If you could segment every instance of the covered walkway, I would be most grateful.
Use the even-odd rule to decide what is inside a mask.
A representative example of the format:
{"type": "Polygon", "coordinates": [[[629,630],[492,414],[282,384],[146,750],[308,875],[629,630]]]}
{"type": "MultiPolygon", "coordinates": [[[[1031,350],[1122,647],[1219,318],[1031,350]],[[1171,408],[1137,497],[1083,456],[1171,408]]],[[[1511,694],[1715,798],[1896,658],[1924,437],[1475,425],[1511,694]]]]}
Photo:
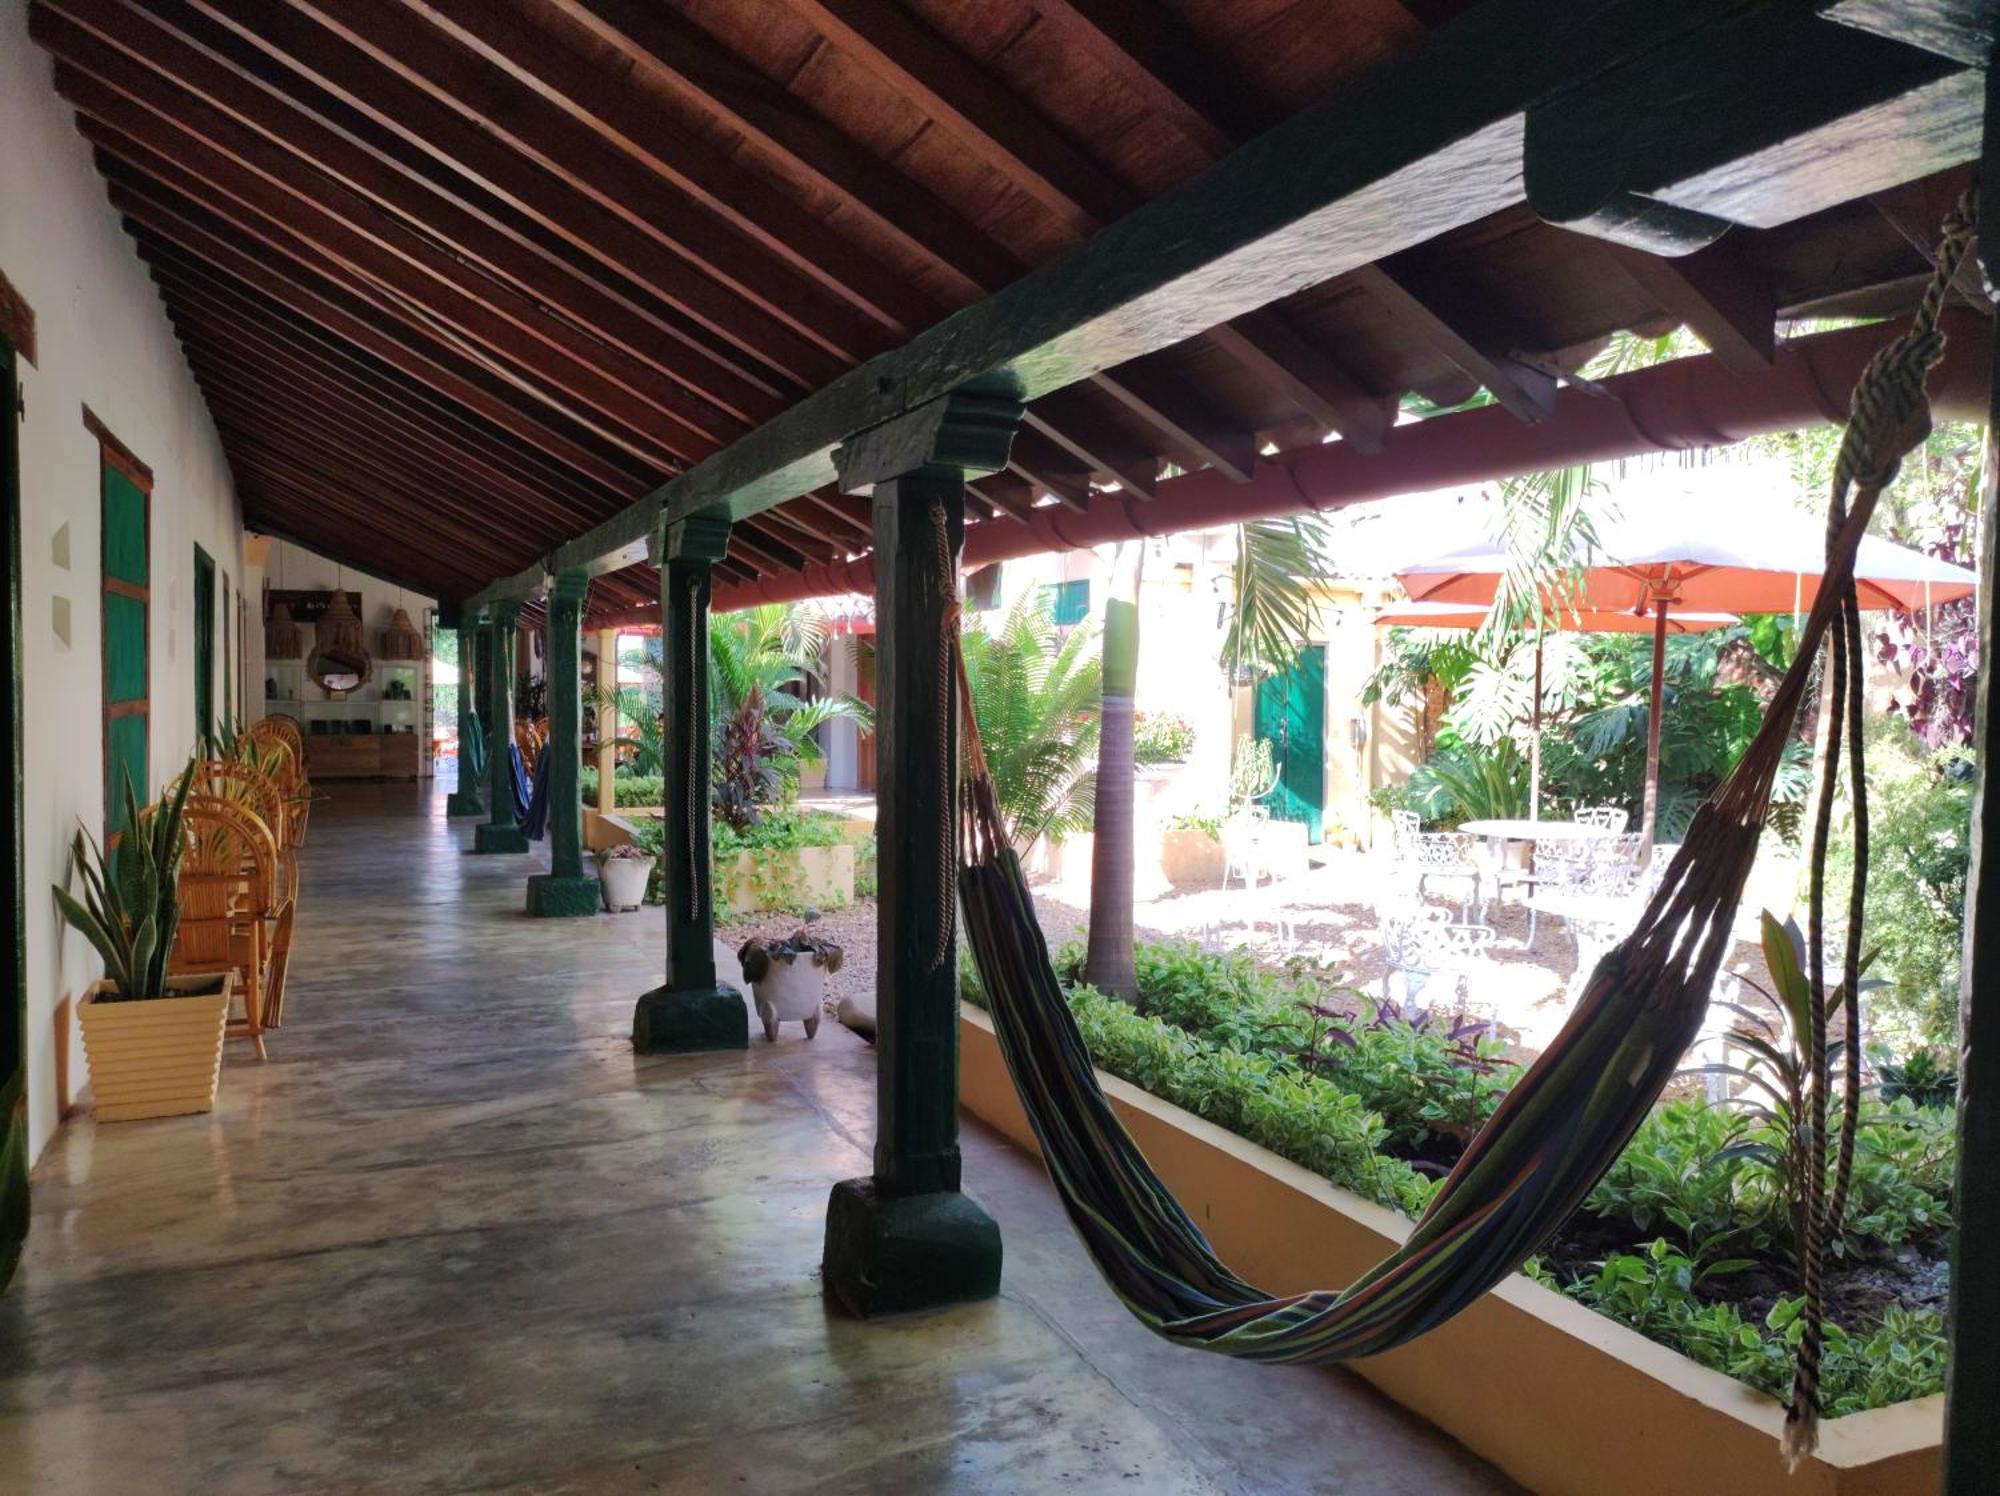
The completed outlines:
{"type": "Polygon", "coordinates": [[[1094,1276],[1036,1165],[973,1123],[964,1137],[968,1186],[998,1218],[1008,1254],[998,1300],[864,1326],[827,1306],[817,1277],[829,1185],[867,1170],[874,1127],[873,1053],[831,1023],[810,1046],[788,1025],[779,1045],[691,1056],[635,1056],[630,1040],[632,994],[658,979],[664,935],[658,918],[525,919],[518,860],[464,855],[436,800],[409,786],[352,786],[315,811],[288,1019],[263,1067],[232,1053],[215,1114],[120,1127],[114,1150],[86,1118],[65,1127],[36,1171],[35,1221],[17,1282],[0,1304],[0,1467],[41,1496],[122,1491],[790,1490],[1453,1493],[1512,1489],[1502,1478],[1349,1375],[1236,1364],[1167,1349],[1138,1329],[1094,1276]]]}

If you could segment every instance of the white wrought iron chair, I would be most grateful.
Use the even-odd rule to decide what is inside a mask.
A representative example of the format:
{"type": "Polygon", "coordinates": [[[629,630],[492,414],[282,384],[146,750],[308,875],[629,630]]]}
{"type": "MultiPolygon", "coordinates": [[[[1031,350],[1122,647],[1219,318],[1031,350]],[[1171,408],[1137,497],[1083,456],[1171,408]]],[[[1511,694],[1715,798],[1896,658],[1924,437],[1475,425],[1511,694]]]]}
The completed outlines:
{"type": "Polygon", "coordinates": [[[1412,884],[1420,897],[1431,880],[1463,881],[1468,887],[1460,902],[1460,922],[1469,922],[1471,905],[1479,896],[1483,876],[1475,857],[1475,839],[1460,833],[1424,833],[1420,820],[1413,811],[1394,811],[1392,815],[1392,837],[1401,880],[1412,884]]]}
{"type": "Polygon", "coordinates": [[[1391,899],[1378,906],[1378,922],[1386,960],[1381,986],[1384,1004],[1394,1002],[1399,1013],[1406,1017],[1418,998],[1441,981],[1448,983],[1451,1002],[1463,1004],[1471,976],[1497,940],[1497,931],[1488,925],[1451,922],[1448,910],[1412,900],[1391,899]],[[1392,996],[1392,983],[1400,979],[1401,995],[1392,996]]]}
{"type": "Polygon", "coordinates": [[[1621,807],[1607,805],[1579,808],[1574,815],[1574,820],[1579,825],[1591,827],[1616,834],[1625,832],[1629,823],[1629,812],[1621,807]]]}

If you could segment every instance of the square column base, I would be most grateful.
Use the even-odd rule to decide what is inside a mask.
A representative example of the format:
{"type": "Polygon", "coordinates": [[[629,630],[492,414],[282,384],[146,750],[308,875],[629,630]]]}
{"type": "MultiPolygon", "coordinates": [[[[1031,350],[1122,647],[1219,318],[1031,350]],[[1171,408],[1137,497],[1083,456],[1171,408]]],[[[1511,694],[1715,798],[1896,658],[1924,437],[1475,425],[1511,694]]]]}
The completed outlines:
{"type": "Polygon", "coordinates": [[[447,796],[447,818],[482,816],[487,815],[487,809],[478,795],[454,790],[447,796]]]}
{"type": "Polygon", "coordinates": [[[822,1276],[826,1289],[852,1314],[864,1318],[913,1312],[988,1299],[998,1295],[1003,1248],[996,1223],[976,1202],[955,1190],[900,1197],[882,1197],[871,1176],[839,1182],[830,1193],[822,1276]]]}
{"type": "Polygon", "coordinates": [[[530,917],[593,917],[603,907],[602,886],[597,877],[578,875],[564,876],[551,873],[531,875],[527,881],[525,910],[530,917]]]}
{"type": "Polygon", "coordinates": [[[748,1048],[749,1012],[742,994],[732,987],[720,985],[711,989],[677,991],[666,987],[651,990],[639,998],[633,1018],[633,1045],[639,1053],[679,1053],[748,1048]]]}
{"type": "Polygon", "coordinates": [[[476,827],[472,852],[478,854],[525,853],[529,850],[528,837],[516,826],[486,822],[476,827]]]}

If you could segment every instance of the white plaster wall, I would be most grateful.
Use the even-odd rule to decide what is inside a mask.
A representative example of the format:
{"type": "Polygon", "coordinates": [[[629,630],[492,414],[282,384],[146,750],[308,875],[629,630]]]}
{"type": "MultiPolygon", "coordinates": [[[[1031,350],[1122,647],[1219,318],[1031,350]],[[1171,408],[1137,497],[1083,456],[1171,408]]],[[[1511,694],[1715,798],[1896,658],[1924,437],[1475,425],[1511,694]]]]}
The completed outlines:
{"type": "Polygon", "coordinates": [[[50,59],[27,38],[25,0],[0,1],[0,266],[37,315],[37,363],[19,365],[26,409],[21,431],[25,783],[28,994],[27,1085],[31,1156],[39,1153],[88,1079],[70,1005],[100,970],[85,941],[60,929],[47,888],[64,876],[66,848],[79,822],[98,831],[102,812],[99,446],[80,418],[85,402],[155,474],[152,514],[151,788],[177,769],[195,741],[192,578],[194,544],[204,546],[235,591],[247,580],[238,511],[219,443],[146,272],[110,206],[86,145],[50,84],[50,59]],[[57,637],[57,613],[67,606],[68,642],[57,637]],[[67,568],[56,556],[66,526],[67,568]]]}

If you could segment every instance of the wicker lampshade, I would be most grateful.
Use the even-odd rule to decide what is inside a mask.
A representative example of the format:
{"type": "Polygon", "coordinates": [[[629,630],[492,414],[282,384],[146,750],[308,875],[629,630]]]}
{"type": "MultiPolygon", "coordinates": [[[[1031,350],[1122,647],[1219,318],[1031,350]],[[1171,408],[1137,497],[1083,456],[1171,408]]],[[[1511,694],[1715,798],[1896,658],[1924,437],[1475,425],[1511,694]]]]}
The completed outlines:
{"type": "Polygon", "coordinates": [[[301,652],[301,638],[299,626],[293,619],[288,605],[281,602],[272,605],[266,624],[266,654],[268,658],[286,660],[297,659],[301,652]]]}
{"type": "Polygon", "coordinates": [[[422,657],[423,637],[403,608],[397,608],[394,612],[390,625],[382,631],[380,652],[381,658],[395,660],[414,660],[422,657]]]}
{"type": "Polygon", "coordinates": [[[365,635],[361,619],[353,610],[343,589],[330,592],[327,608],[315,624],[316,647],[323,651],[336,651],[352,655],[366,655],[365,635]]]}

